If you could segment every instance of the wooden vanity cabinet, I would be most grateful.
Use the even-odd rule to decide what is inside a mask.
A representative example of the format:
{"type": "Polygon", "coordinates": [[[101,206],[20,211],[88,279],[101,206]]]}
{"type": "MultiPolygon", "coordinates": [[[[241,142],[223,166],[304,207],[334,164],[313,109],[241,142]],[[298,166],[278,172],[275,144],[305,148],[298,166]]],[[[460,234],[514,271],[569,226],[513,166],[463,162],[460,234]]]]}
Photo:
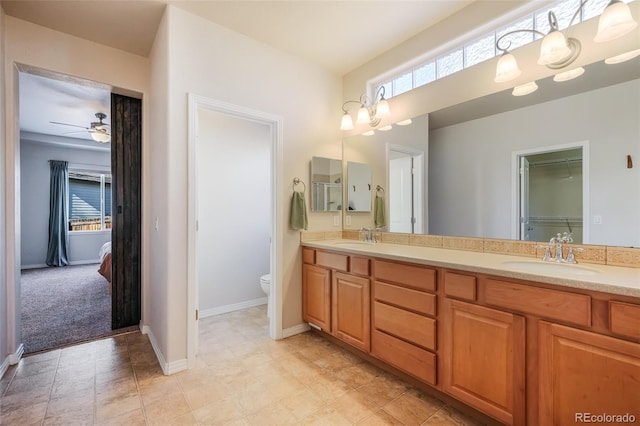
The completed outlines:
{"type": "MultiPolygon", "coordinates": [[[[640,344],[562,325],[541,321],[539,325],[539,390],[538,394],[539,412],[539,424],[570,425],[584,422],[584,415],[633,415],[637,420],[640,415],[640,344]]],[[[614,421],[604,423],[623,423],[614,421]]]]}
{"type": "Polygon", "coordinates": [[[507,424],[521,425],[525,423],[525,317],[457,300],[445,299],[443,303],[443,353],[441,361],[443,373],[442,382],[444,391],[473,407],[478,409],[507,424]]]}
{"type": "Polygon", "coordinates": [[[359,349],[368,352],[370,348],[370,281],[368,277],[370,260],[366,258],[303,248],[303,275],[302,290],[303,298],[303,319],[307,322],[359,349]]]}

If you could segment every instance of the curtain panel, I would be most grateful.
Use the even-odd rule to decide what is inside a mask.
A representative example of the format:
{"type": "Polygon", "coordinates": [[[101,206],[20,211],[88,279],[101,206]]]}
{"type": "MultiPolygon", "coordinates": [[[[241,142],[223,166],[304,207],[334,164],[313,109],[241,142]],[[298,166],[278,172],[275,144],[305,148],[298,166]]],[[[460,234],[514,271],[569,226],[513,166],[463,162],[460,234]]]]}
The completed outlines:
{"type": "Polygon", "coordinates": [[[48,246],[46,264],[50,266],[65,266],[69,264],[69,259],[68,202],[68,162],[64,161],[50,160],[50,204],[49,223],[48,246]]]}

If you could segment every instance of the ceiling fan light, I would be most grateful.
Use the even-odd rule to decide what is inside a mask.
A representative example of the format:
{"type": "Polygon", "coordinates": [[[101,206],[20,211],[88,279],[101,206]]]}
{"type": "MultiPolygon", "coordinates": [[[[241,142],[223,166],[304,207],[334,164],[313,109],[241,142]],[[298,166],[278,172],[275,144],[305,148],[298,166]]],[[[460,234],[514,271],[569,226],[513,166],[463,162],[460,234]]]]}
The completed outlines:
{"type": "Polygon", "coordinates": [[[94,131],[90,133],[90,134],[93,140],[100,143],[106,143],[110,141],[111,139],[110,134],[107,133],[102,131],[94,131]]]}
{"type": "Polygon", "coordinates": [[[634,49],[636,50],[629,51],[622,54],[611,57],[604,60],[605,63],[610,65],[615,64],[621,63],[632,59],[640,55],[640,49],[634,49]]]}
{"type": "Polygon", "coordinates": [[[537,63],[540,65],[547,65],[558,62],[567,57],[571,54],[571,50],[568,46],[567,40],[564,34],[557,30],[553,30],[545,36],[542,42],[539,59],[537,63]]]}
{"type": "Polygon", "coordinates": [[[598,29],[597,33],[594,39],[595,42],[605,42],[613,40],[622,36],[628,33],[637,27],[638,23],[633,19],[628,5],[618,0],[613,0],[605,9],[599,18],[598,29]]]}
{"type": "Polygon", "coordinates": [[[497,83],[507,82],[514,79],[520,75],[521,71],[518,66],[515,57],[510,53],[506,52],[499,58],[496,69],[496,73],[494,81],[497,83]]]}

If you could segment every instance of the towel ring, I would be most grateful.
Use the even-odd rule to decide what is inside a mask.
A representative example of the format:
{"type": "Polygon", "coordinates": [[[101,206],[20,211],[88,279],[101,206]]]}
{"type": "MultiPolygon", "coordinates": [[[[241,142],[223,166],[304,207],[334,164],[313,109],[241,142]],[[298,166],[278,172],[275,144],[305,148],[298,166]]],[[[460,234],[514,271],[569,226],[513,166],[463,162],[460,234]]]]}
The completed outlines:
{"type": "Polygon", "coordinates": [[[306,184],[299,178],[295,177],[293,180],[294,192],[295,190],[295,186],[299,184],[302,184],[303,186],[303,192],[306,192],[306,184]]]}
{"type": "Polygon", "coordinates": [[[378,192],[382,192],[383,194],[385,193],[384,188],[383,188],[379,185],[376,186],[376,191],[378,192]]]}

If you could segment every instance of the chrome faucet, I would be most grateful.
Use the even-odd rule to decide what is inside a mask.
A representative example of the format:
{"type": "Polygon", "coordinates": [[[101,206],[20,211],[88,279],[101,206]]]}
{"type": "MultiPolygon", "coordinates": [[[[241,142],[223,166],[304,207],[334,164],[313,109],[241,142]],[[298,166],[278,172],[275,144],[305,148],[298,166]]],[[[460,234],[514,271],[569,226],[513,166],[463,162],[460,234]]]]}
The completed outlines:
{"type": "Polygon", "coordinates": [[[585,249],[569,247],[566,259],[563,258],[563,244],[573,243],[572,233],[563,232],[565,233],[559,233],[554,237],[550,238],[549,245],[539,245],[535,248],[545,248],[545,252],[542,260],[546,261],[562,263],[577,263],[573,252],[581,252],[585,249]],[[551,250],[555,250],[552,257],[551,250]]]}
{"type": "Polygon", "coordinates": [[[360,236],[361,240],[365,242],[376,243],[377,241],[377,235],[379,235],[377,228],[375,232],[372,228],[366,227],[362,227],[360,230],[360,236]]]}

